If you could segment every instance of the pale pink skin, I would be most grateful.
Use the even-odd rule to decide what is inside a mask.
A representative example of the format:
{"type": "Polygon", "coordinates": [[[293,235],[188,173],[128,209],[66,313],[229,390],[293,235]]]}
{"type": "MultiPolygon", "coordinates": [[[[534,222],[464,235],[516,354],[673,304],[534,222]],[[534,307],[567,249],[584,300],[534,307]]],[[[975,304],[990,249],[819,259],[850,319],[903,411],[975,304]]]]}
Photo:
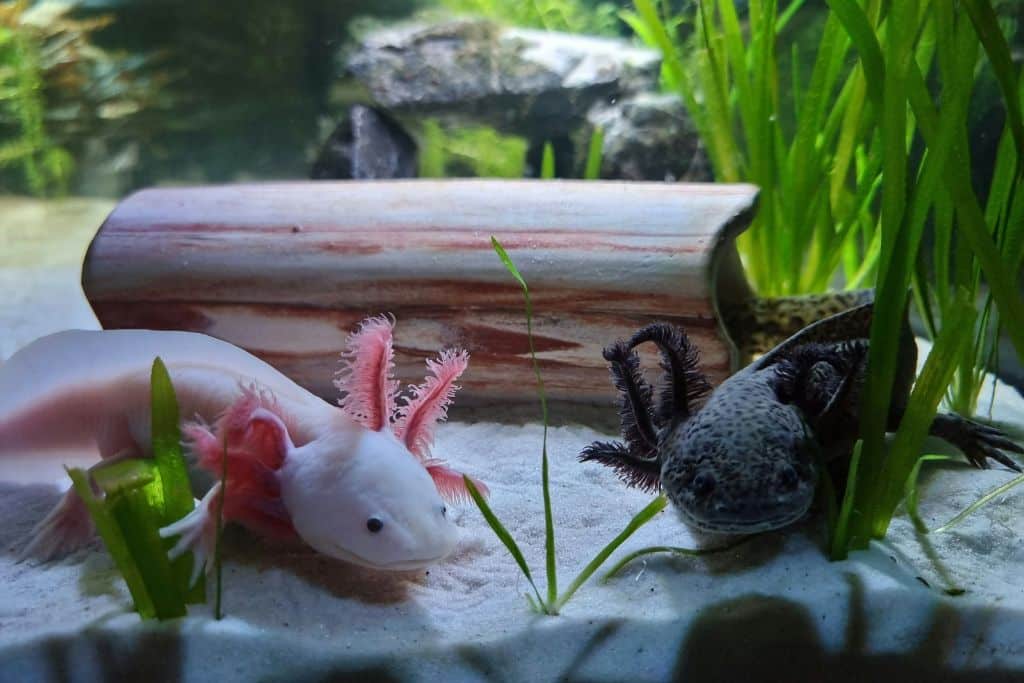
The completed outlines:
{"type": "MultiPolygon", "coordinates": [[[[413,569],[431,564],[451,553],[457,530],[448,518],[444,502],[466,495],[462,476],[429,457],[434,428],[442,420],[469,357],[462,351],[446,351],[438,361],[427,361],[431,376],[396,408],[397,383],[391,377],[393,358],[390,319],[370,318],[349,338],[336,384],[343,393],[339,408],[303,389],[269,365],[233,345],[196,333],[135,330],[62,332],[37,340],[0,365],[0,453],[96,446],[102,459],[120,455],[147,455],[150,441],[149,378],[153,358],[159,356],[169,369],[183,418],[197,418],[183,430],[200,466],[219,476],[226,447],[229,471],[224,517],[274,537],[297,535],[319,552],[367,566],[386,569],[413,569]],[[381,520],[383,527],[371,532],[369,519],[381,520]]],[[[43,558],[64,554],[87,541],[93,535],[82,505],[72,491],[40,526],[26,551],[43,558]]],[[[216,486],[189,516],[163,530],[164,535],[181,535],[173,555],[195,549],[197,573],[208,555],[213,530],[211,502],[218,490],[216,486]]]]}

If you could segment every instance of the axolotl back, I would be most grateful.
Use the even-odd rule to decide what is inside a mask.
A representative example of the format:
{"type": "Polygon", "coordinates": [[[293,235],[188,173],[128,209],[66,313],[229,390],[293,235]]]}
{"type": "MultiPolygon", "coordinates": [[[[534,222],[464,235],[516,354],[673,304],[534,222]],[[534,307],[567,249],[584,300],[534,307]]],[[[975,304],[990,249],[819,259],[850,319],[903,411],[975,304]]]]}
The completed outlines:
{"type": "MultiPolygon", "coordinates": [[[[96,447],[102,459],[150,455],[149,375],[153,359],[159,356],[169,369],[182,416],[198,418],[184,429],[199,465],[218,474],[226,446],[229,472],[224,517],[271,536],[300,538],[324,554],[375,568],[410,569],[436,562],[451,552],[458,536],[440,492],[452,496],[457,475],[423,452],[465,366],[465,353],[448,370],[445,390],[405,409],[415,413],[417,428],[397,437],[390,417],[352,410],[355,405],[375,405],[384,410],[394,407],[394,386],[385,373],[366,374],[366,367],[390,368],[391,321],[375,317],[349,338],[344,371],[350,379],[340,408],[318,398],[251,354],[220,340],[194,333],[133,330],[61,332],[33,342],[0,366],[0,453],[33,452],[59,447],[96,447]]],[[[88,541],[93,532],[82,503],[70,490],[50,516],[41,523],[25,551],[43,559],[66,553],[88,541]]],[[[210,491],[191,516],[173,526],[172,533],[181,535],[179,553],[192,547],[201,561],[211,541],[210,491]]]]}

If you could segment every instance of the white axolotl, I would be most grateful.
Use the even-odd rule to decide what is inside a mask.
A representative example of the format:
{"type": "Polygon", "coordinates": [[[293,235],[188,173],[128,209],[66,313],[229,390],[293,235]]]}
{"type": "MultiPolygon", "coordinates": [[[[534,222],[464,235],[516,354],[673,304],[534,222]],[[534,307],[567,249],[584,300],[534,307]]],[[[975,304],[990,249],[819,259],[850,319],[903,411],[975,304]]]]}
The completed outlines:
{"type": "MultiPolygon", "coordinates": [[[[150,450],[150,368],[158,355],[168,367],[182,416],[197,416],[182,431],[199,465],[219,479],[225,450],[229,464],[223,518],[273,537],[299,537],[320,553],[373,568],[405,571],[438,562],[452,551],[458,534],[444,503],[466,495],[462,476],[429,455],[436,423],[443,420],[469,356],[462,350],[449,350],[427,363],[430,374],[425,382],[400,398],[393,370],[392,320],[382,316],[365,320],[347,342],[335,384],[344,393],[337,407],[310,393],[263,361],[226,342],[197,333],[137,330],[60,332],[34,341],[0,366],[0,452],[96,445],[102,459],[147,456],[150,450]]],[[[87,544],[95,532],[82,500],[70,489],[50,514],[36,528],[22,555],[48,560],[87,544]]],[[[171,554],[172,558],[193,549],[196,560],[193,580],[209,558],[215,527],[211,504],[220,488],[218,482],[187,517],[161,530],[163,536],[181,535],[171,554]]]]}

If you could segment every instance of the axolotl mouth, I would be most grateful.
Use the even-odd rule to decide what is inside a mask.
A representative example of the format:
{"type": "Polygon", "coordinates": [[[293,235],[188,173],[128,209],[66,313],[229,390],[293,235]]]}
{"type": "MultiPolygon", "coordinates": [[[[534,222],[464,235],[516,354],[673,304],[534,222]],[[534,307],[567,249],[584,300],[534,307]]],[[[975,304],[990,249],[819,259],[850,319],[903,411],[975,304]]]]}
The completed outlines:
{"type": "Polygon", "coordinates": [[[704,532],[726,534],[752,534],[775,530],[794,523],[806,515],[814,499],[817,478],[815,468],[808,463],[797,467],[778,464],[760,476],[741,476],[726,467],[716,470],[705,465],[680,476],[673,476],[675,472],[663,472],[664,489],[687,526],[704,532]]]}
{"type": "Polygon", "coordinates": [[[447,557],[448,553],[442,554],[436,557],[424,558],[417,558],[388,562],[371,561],[355,553],[336,544],[332,544],[322,552],[332,557],[361,566],[373,569],[389,571],[408,571],[420,569],[438,563],[447,557]]]}
{"type": "Polygon", "coordinates": [[[683,505],[676,505],[677,510],[685,523],[689,526],[700,531],[709,533],[742,535],[761,533],[782,528],[794,523],[806,515],[813,499],[812,495],[797,507],[790,507],[777,514],[771,514],[755,505],[744,505],[739,508],[723,509],[715,513],[703,508],[698,510],[688,509],[683,505]]]}

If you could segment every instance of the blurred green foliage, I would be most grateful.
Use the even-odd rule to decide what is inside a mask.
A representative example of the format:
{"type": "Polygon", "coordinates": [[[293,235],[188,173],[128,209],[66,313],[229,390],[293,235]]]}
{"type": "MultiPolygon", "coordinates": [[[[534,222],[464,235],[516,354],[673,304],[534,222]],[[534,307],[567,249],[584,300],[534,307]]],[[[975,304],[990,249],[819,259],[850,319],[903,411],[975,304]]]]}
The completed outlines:
{"type": "Polygon", "coordinates": [[[418,6],[416,0],[304,0],[295,3],[276,0],[220,0],[216,2],[132,2],[128,0],[93,0],[90,5],[114,14],[117,20],[98,37],[103,46],[135,54],[157,51],[177,77],[166,86],[170,107],[141,131],[137,162],[128,181],[131,188],[165,182],[226,182],[270,178],[306,178],[319,145],[339,113],[352,104],[366,102],[366,94],[344,75],[344,50],[350,45],[352,19],[370,14],[382,21],[406,16],[418,6]]]}
{"type": "Polygon", "coordinates": [[[26,191],[35,195],[60,193],[65,190],[73,165],[70,154],[51,139],[44,125],[46,106],[44,91],[44,53],[47,41],[46,31],[31,22],[27,0],[0,5],[0,188],[9,191],[26,191]]]}
{"type": "Polygon", "coordinates": [[[611,2],[588,2],[584,0],[441,0],[441,5],[452,12],[478,15],[508,25],[572,33],[602,35],[617,35],[620,31],[621,22],[618,17],[619,6],[611,2]]]}
{"type": "Polygon", "coordinates": [[[519,178],[523,176],[527,142],[520,137],[502,134],[492,128],[484,126],[462,126],[450,128],[434,119],[428,119],[423,122],[418,138],[420,167],[419,172],[421,177],[472,177],[519,178]]]}
{"type": "Polygon", "coordinates": [[[21,1],[0,3],[0,187],[3,191],[47,195],[66,192],[76,166],[73,159],[81,157],[90,141],[111,136],[127,140],[138,137],[142,117],[163,105],[162,88],[168,76],[152,66],[153,56],[126,56],[101,49],[93,42],[97,34],[113,22],[109,14],[84,18],[73,15],[73,5],[48,1],[33,3],[21,1]]]}

